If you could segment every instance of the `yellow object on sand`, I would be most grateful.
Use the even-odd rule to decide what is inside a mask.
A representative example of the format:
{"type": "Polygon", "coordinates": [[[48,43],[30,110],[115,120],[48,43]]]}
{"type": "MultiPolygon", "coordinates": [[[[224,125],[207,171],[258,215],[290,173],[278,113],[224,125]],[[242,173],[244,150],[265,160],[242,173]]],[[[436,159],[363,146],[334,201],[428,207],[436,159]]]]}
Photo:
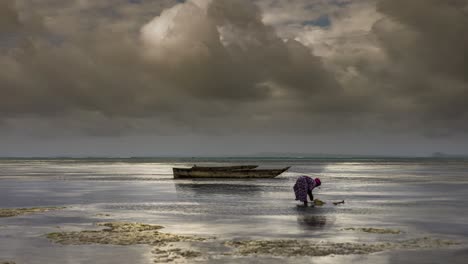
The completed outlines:
{"type": "Polygon", "coordinates": [[[315,199],[313,202],[315,206],[322,206],[326,203],[322,201],[323,200],[315,199]]]}

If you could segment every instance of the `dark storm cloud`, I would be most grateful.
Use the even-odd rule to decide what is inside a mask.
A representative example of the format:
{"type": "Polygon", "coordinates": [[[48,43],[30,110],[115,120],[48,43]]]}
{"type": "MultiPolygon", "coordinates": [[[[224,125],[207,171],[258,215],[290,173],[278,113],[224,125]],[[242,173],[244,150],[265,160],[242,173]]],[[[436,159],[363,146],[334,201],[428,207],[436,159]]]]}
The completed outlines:
{"type": "MultiPolygon", "coordinates": [[[[137,48],[137,43],[128,30],[132,28],[133,24],[109,19],[100,26],[101,19],[91,15],[88,20],[81,15],[89,8],[86,1],[79,1],[83,6],[60,6],[68,15],[47,15],[50,7],[41,5],[44,9],[35,9],[33,4],[23,5],[15,11],[17,17],[24,14],[25,18],[15,30],[16,45],[0,54],[3,68],[0,78],[2,93],[0,112],[3,116],[32,115],[58,115],[78,111],[101,112],[108,115],[116,115],[125,113],[129,115],[142,114],[149,110],[164,108],[163,104],[158,104],[160,99],[151,94],[150,86],[158,86],[157,82],[144,82],[146,76],[152,74],[150,69],[141,61],[137,48]],[[39,18],[34,20],[27,18],[31,16],[39,18]]],[[[58,3],[52,7],[57,8],[58,3]]]]}
{"type": "MultiPolygon", "coordinates": [[[[310,29],[341,34],[339,27],[346,27],[349,19],[357,17],[351,1],[317,1],[318,9],[308,1],[298,0],[291,5],[280,5],[270,1],[227,0],[159,1],[104,1],[10,0],[0,2],[0,115],[1,125],[17,131],[41,123],[46,135],[48,127],[74,131],[83,131],[92,135],[119,135],[129,133],[154,133],[169,134],[173,132],[224,133],[276,131],[280,133],[303,133],[375,128],[386,132],[424,130],[436,135],[445,135],[466,129],[468,108],[464,102],[468,95],[467,20],[467,1],[377,1],[378,20],[370,23],[371,32],[358,41],[345,36],[323,41],[322,45],[306,43],[300,36],[310,29]],[[330,18],[330,24],[324,29],[303,21],[313,21],[325,15],[330,18]],[[319,55],[325,48],[331,55],[319,55]]],[[[375,9],[374,1],[361,1],[375,9]]]]}
{"type": "Polygon", "coordinates": [[[8,33],[12,31],[15,31],[20,25],[18,15],[16,11],[15,12],[14,1],[12,0],[5,0],[0,3],[0,32],[3,33],[8,33]]]}
{"type": "Polygon", "coordinates": [[[148,17],[147,8],[143,3],[131,5],[138,7],[113,6],[107,1],[79,1],[65,3],[50,0],[46,3],[18,1],[15,9],[13,2],[4,3],[7,20],[1,23],[19,38],[15,46],[2,51],[0,59],[4,70],[0,74],[1,93],[0,114],[7,118],[67,116],[82,123],[82,116],[98,116],[126,120],[131,117],[158,118],[177,126],[189,122],[192,129],[197,130],[196,123],[205,125],[228,118],[233,118],[231,123],[240,124],[268,113],[270,120],[272,111],[284,112],[302,105],[313,105],[317,108],[330,108],[322,103],[326,97],[335,98],[340,96],[340,87],[331,73],[325,70],[320,59],[312,54],[310,50],[295,40],[286,41],[278,37],[273,29],[262,22],[260,10],[249,1],[191,1],[181,4],[153,7],[157,16],[143,22],[139,15],[148,17]],[[22,42],[28,45],[18,45],[22,42]]]}
{"type": "Polygon", "coordinates": [[[356,122],[350,128],[365,124],[388,133],[416,132],[431,136],[444,136],[468,132],[468,106],[464,102],[468,95],[467,40],[468,33],[467,12],[468,1],[411,1],[370,0],[351,2],[347,7],[331,13],[331,29],[304,26],[282,27],[280,32],[295,31],[300,41],[312,47],[320,55],[330,71],[336,75],[347,95],[352,95],[340,105],[349,111],[361,109],[361,112],[353,113],[352,117],[356,122]],[[350,105],[352,98],[357,104],[350,105]]]}
{"type": "Polygon", "coordinates": [[[398,1],[392,0],[382,0],[377,3],[377,10],[387,16],[375,24],[373,30],[389,57],[393,70],[389,72],[388,81],[396,83],[389,95],[406,98],[412,101],[415,111],[425,121],[437,126],[463,129],[467,129],[466,122],[468,118],[468,105],[465,101],[468,95],[468,0],[451,0],[447,1],[433,0],[398,1]]]}

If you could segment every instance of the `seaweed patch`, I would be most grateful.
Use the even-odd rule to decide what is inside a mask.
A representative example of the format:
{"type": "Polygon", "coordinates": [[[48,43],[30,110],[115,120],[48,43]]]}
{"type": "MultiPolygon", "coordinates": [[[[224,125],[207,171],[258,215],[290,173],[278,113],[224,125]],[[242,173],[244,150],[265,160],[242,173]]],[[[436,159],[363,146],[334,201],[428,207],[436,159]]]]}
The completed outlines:
{"type": "Polygon", "coordinates": [[[21,215],[25,215],[29,214],[46,212],[51,211],[65,209],[65,207],[39,207],[35,208],[10,208],[12,209],[6,208],[0,209],[0,217],[12,217],[21,215]]]}
{"type": "Polygon", "coordinates": [[[110,245],[130,245],[145,244],[155,246],[152,252],[154,257],[154,262],[159,263],[172,262],[176,260],[181,261],[185,259],[191,259],[203,256],[200,252],[175,248],[165,249],[164,247],[169,245],[169,243],[180,242],[188,242],[205,241],[206,238],[191,236],[185,236],[159,232],[164,227],[159,225],[144,224],[140,223],[117,222],[97,223],[98,226],[106,227],[105,229],[92,231],[88,230],[77,232],[57,232],[47,234],[47,238],[57,243],[65,245],[107,244],[110,245]]]}
{"type": "Polygon", "coordinates": [[[403,233],[399,230],[395,229],[389,229],[371,228],[345,228],[341,230],[352,231],[359,231],[368,233],[381,234],[399,234],[403,233]]]}
{"type": "Polygon", "coordinates": [[[263,255],[284,256],[288,257],[301,256],[325,256],[333,254],[339,255],[356,254],[366,254],[381,251],[383,250],[378,247],[367,244],[339,243],[331,243],[327,242],[315,243],[306,241],[294,240],[252,240],[250,241],[237,241],[227,242],[226,245],[236,248],[237,253],[244,256],[258,254],[263,255]]]}
{"type": "Polygon", "coordinates": [[[197,251],[187,250],[183,250],[179,248],[167,249],[156,248],[152,251],[154,258],[154,262],[157,263],[173,262],[174,261],[184,259],[192,259],[197,258],[202,256],[202,253],[197,251]]]}
{"type": "MultiPolygon", "coordinates": [[[[203,242],[209,238],[171,234],[159,232],[164,226],[138,223],[118,222],[109,222],[107,223],[96,224],[105,228],[101,230],[88,230],[77,232],[59,232],[46,234],[48,238],[57,243],[68,245],[100,244],[119,245],[128,245],[145,244],[154,246],[153,253],[155,263],[182,262],[203,258],[208,253],[185,249],[175,246],[179,242],[203,242]]],[[[242,240],[226,241],[212,240],[212,244],[222,243],[230,250],[222,255],[236,256],[265,255],[283,257],[310,256],[345,255],[354,254],[369,254],[388,250],[403,249],[423,249],[443,247],[460,244],[457,242],[426,237],[414,239],[390,242],[362,243],[337,243],[320,241],[287,239],[283,240],[242,240]]],[[[384,229],[374,229],[366,229],[366,231],[378,233],[389,233],[384,229]]]]}
{"type": "Polygon", "coordinates": [[[254,255],[266,255],[292,257],[297,256],[323,256],[332,255],[367,254],[395,249],[421,249],[441,247],[460,244],[457,242],[424,237],[422,238],[397,242],[375,243],[343,243],[321,242],[314,242],[294,240],[261,240],[239,241],[230,241],[225,244],[236,249],[236,253],[243,256],[254,255]]]}
{"type": "Polygon", "coordinates": [[[137,223],[117,222],[112,222],[110,223],[99,223],[96,225],[106,227],[106,229],[94,231],[66,232],[57,232],[47,234],[47,238],[57,243],[68,245],[99,244],[124,245],[134,245],[139,244],[158,245],[160,246],[165,245],[170,242],[181,242],[202,241],[206,239],[193,236],[184,236],[159,232],[158,230],[162,229],[164,226],[137,223]]]}
{"type": "Polygon", "coordinates": [[[98,213],[100,214],[96,214],[95,216],[100,217],[109,217],[113,215],[106,213],[98,213]]]}

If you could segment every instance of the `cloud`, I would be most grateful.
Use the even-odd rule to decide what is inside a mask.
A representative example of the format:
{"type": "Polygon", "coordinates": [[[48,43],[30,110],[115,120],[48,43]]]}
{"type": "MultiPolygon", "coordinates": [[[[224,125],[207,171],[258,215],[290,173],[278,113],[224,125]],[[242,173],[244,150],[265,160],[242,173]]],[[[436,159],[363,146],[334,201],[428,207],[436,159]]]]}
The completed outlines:
{"type": "Polygon", "coordinates": [[[1,61],[8,70],[3,72],[0,78],[3,95],[0,110],[1,116],[19,118],[26,116],[49,117],[60,115],[69,115],[78,120],[76,113],[99,113],[110,118],[158,118],[171,121],[207,125],[214,117],[235,119],[232,123],[240,123],[279,109],[272,109],[282,104],[286,106],[296,99],[292,107],[313,104],[315,108],[330,108],[319,103],[327,96],[339,96],[340,88],[334,77],[325,70],[320,59],[302,44],[294,40],[285,41],[278,37],[274,29],[262,23],[260,10],[249,1],[218,1],[209,2],[189,1],[161,9],[159,14],[149,22],[139,24],[123,14],[127,13],[118,8],[106,10],[105,18],[98,17],[101,7],[93,2],[79,1],[75,4],[61,6],[68,14],[64,16],[60,14],[47,16],[50,10],[24,5],[17,9],[9,8],[12,17],[29,16],[39,17],[42,25],[33,33],[22,28],[32,27],[32,20],[19,21],[24,27],[15,28],[17,36],[26,36],[29,45],[24,48],[17,46],[14,55],[10,50],[3,53],[1,61]]]}
{"type": "Polygon", "coordinates": [[[168,82],[176,82],[177,87],[184,89],[193,96],[210,98],[231,99],[244,101],[259,100],[270,100],[274,90],[267,84],[274,83],[279,87],[287,87],[292,92],[301,90],[309,93],[313,91],[327,89],[331,92],[337,88],[332,76],[323,70],[320,59],[312,55],[309,49],[294,40],[285,42],[277,36],[275,31],[261,21],[261,14],[257,7],[249,1],[229,1],[220,0],[212,2],[204,8],[190,1],[167,10],[142,28],[142,36],[147,56],[156,63],[170,69],[166,76],[170,76],[168,82]]]}
{"type": "Polygon", "coordinates": [[[20,25],[18,15],[15,11],[14,2],[11,0],[5,0],[0,3],[0,32],[4,34],[4,33],[8,33],[17,29],[20,25]]]}
{"type": "Polygon", "coordinates": [[[15,133],[22,128],[42,122],[55,133],[85,133],[93,135],[117,135],[137,133],[205,133],[224,134],[244,132],[257,133],[302,134],[371,129],[387,133],[416,131],[430,135],[449,135],[453,133],[466,133],[468,109],[464,101],[468,94],[467,21],[467,1],[416,0],[409,3],[397,0],[333,1],[288,1],[287,5],[283,2],[267,0],[250,1],[246,0],[138,1],[42,1],[10,0],[0,2],[0,118],[3,128],[10,127],[15,133]],[[310,23],[328,17],[328,24],[310,23]]]}
{"type": "Polygon", "coordinates": [[[468,44],[468,21],[467,10],[468,2],[463,0],[445,1],[432,0],[428,1],[412,1],[408,3],[401,1],[394,1],[382,0],[377,3],[377,10],[386,16],[375,24],[373,30],[381,45],[388,57],[390,68],[385,73],[393,84],[388,95],[403,98],[411,102],[415,115],[427,126],[450,131],[454,129],[463,132],[468,131],[466,123],[468,116],[468,107],[462,98],[468,98],[468,52],[466,48],[468,44]]]}
{"type": "Polygon", "coordinates": [[[383,130],[402,133],[417,131],[426,135],[450,135],[456,133],[466,134],[467,130],[468,108],[461,98],[466,98],[468,90],[467,75],[467,31],[468,27],[466,12],[467,1],[413,1],[409,4],[402,1],[362,1],[350,3],[344,8],[337,9],[330,16],[331,24],[329,28],[309,25],[288,25],[282,27],[280,33],[286,36],[292,35],[302,43],[312,48],[315,54],[322,58],[329,71],[333,72],[347,93],[360,97],[364,112],[360,114],[362,121],[368,122],[374,119],[383,121],[372,121],[375,127],[379,127],[383,130]]]}

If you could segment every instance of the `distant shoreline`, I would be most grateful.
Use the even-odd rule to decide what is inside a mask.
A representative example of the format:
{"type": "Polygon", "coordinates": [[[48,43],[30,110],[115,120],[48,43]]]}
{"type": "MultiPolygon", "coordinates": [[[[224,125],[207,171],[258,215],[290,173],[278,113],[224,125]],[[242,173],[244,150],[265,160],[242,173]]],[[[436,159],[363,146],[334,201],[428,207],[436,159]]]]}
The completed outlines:
{"type": "Polygon", "coordinates": [[[468,156],[392,156],[345,156],[347,155],[340,156],[298,156],[297,157],[291,156],[219,156],[215,157],[205,156],[158,156],[150,157],[152,156],[132,157],[105,157],[101,156],[91,157],[58,157],[1,157],[0,160],[84,160],[82,161],[91,160],[98,160],[109,161],[113,160],[132,161],[157,160],[191,160],[222,161],[230,160],[234,161],[249,160],[311,160],[367,160],[393,160],[397,161],[408,160],[464,160],[468,159],[468,156]]]}

